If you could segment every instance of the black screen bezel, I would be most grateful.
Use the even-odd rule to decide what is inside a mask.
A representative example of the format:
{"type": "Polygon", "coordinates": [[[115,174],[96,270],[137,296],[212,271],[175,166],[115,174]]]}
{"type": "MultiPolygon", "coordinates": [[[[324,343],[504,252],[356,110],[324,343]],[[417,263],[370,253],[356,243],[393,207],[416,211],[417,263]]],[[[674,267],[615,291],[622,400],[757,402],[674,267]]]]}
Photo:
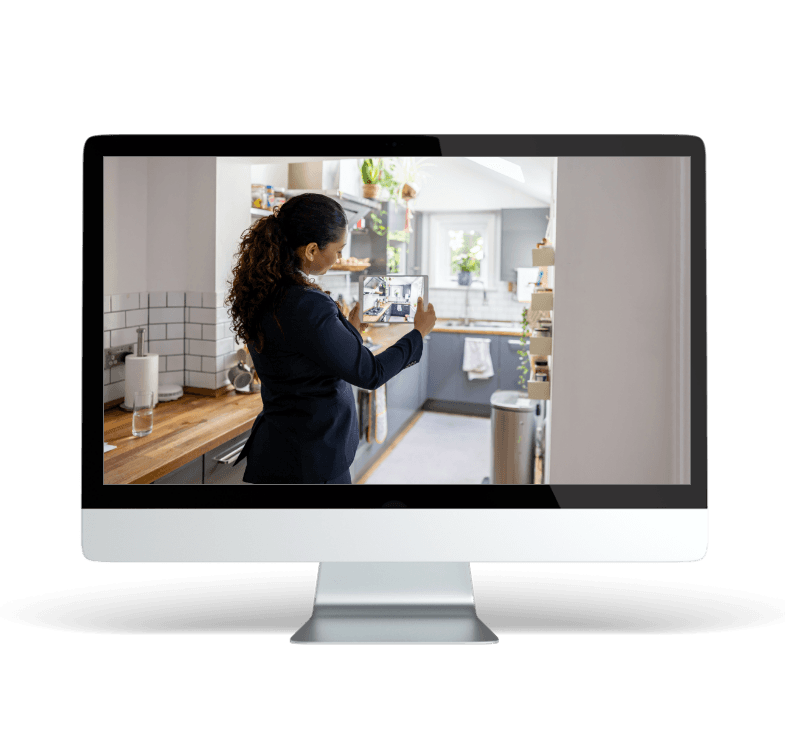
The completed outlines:
{"type": "MultiPolygon", "coordinates": [[[[490,485],[479,488],[479,495],[466,496],[465,485],[406,485],[342,486],[339,496],[315,497],[311,491],[298,496],[275,496],[235,496],[228,507],[270,509],[320,509],[325,507],[338,509],[395,507],[436,509],[565,508],[596,509],[707,508],[706,214],[705,145],[699,137],[687,135],[525,135],[503,134],[467,135],[286,135],[102,135],[89,137],[84,146],[83,179],[83,273],[86,283],[103,277],[103,156],[252,155],[261,150],[281,156],[300,154],[304,139],[310,151],[324,155],[381,156],[399,154],[419,156],[496,156],[504,154],[530,156],[690,156],[691,243],[690,248],[691,280],[691,402],[691,484],[679,485],[528,485],[524,496],[516,485],[490,485]]],[[[151,486],[141,502],[129,486],[114,485],[110,500],[91,486],[99,481],[93,463],[92,429],[98,431],[92,413],[92,383],[86,378],[91,374],[83,361],[82,482],[82,507],[105,509],[223,508],[208,486],[191,486],[186,500],[179,500],[167,486],[151,486]]],[[[98,330],[93,319],[93,293],[87,284],[83,289],[83,354],[94,353],[89,343],[98,330]]]]}

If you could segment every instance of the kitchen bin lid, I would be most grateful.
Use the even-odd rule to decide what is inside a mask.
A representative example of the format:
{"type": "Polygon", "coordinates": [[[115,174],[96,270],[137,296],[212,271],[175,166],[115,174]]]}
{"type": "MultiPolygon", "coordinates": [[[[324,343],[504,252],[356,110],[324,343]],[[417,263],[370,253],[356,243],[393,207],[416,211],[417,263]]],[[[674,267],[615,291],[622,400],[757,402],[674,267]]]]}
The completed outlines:
{"type": "Polygon", "coordinates": [[[535,411],[536,405],[536,400],[528,398],[527,394],[523,391],[503,390],[497,390],[491,396],[490,400],[493,407],[514,411],[523,412],[531,412],[535,411]]]}

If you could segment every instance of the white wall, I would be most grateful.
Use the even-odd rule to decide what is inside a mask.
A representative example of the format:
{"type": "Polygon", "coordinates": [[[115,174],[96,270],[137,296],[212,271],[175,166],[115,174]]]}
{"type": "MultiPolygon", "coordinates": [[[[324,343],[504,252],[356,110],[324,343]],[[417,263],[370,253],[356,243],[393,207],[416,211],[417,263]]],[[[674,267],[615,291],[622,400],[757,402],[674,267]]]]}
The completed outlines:
{"type": "MultiPolygon", "coordinates": [[[[251,225],[252,219],[250,214],[251,202],[251,183],[257,183],[251,180],[251,165],[226,161],[219,157],[216,162],[217,179],[214,212],[216,219],[216,230],[213,265],[214,277],[214,286],[211,290],[224,294],[231,285],[231,272],[243,233],[251,225]]],[[[271,183],[269,180],[259,183],[271,183]]]]}
{"type": "Polygon", "coordinates": [[[420,212],[443,211],[475,211],[498,210],[502,208],[516,208],[545,207],[549,205],[530,196],[525,192],[525,188],[516,189],[484,175],[461,158],[455,157],[428,157],[426,163],[434,163],[420,169],[429,176],[424,182],[412,207],[420,212]]]}
{"type": "Polygon", "coordinates": [[[106,156],[104,163],[104,295],[134,292],[147,289],[147,157],[119,156],[106,156]]]}
{"type": "Polygon", "coordinates": [[[194,291],[215,290],[216,198],[216,157],[106,156],[104,162],[104,295],[143,291],[190,290],[194,291]]]}
{"type": "Polygon", "coordinates": [[[680,202],[678,157],[558,157],[556,265],[559,285],[554,286],[550,484],[673,484],[681,482],[677,463],[681,403],[673,376],[686,366],[679,363],[673,339],[679,340],[680,326],[672,311],[679,306],[679,248],[680,202]],[[586,312],[605,313],[605,317],[586,317],[586,312]]]}

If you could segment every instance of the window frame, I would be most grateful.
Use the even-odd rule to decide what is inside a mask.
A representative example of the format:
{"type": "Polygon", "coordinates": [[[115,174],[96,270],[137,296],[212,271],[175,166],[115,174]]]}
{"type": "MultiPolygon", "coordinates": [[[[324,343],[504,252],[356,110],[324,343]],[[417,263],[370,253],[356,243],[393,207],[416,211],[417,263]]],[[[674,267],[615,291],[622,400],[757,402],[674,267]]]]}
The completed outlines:
{"type": "Polygon", "coordinates": [[[499,231],[501,220],[501,211],[493,211],[477,211],[437,212],[427,213],[425,220],[428,224],[426,235],[429,241],[428,246],[429,251],[428,260],[429,289],[464,290],[468,287],[459,284],[455,272],[456,280],[451,280],[448,230],[466,230],[466,225],[471,224],[481,231],[486,242],[484,258],[480,261],[481,267],[480,276],[472,275],[472,287],[479,283],[486,290],[496,290],[499,282],[498,262],[501,252],[501,235],[499,231]],[[446,250],[447,254],[438,254],[439,249],[446,250]]]}

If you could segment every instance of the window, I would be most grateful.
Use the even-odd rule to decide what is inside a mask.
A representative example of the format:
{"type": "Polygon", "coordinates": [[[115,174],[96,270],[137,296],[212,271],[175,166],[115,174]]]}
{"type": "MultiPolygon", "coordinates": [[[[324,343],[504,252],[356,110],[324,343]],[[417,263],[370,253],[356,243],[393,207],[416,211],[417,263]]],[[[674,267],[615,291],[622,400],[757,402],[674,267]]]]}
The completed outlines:
{"type": "Polygon", "coordinates": [[[430,287],[464,289],[459,283],[461,264],[471,270],[471,287],[494,289],[498,280],[497,262],[500,252],[499,246],[500,235],[497,231],[500,221],[500,213],[492,212],[462,213],[430,213],[428,218],[429,230],[425,235],[429,238],[428,271],[430,287]]]}

